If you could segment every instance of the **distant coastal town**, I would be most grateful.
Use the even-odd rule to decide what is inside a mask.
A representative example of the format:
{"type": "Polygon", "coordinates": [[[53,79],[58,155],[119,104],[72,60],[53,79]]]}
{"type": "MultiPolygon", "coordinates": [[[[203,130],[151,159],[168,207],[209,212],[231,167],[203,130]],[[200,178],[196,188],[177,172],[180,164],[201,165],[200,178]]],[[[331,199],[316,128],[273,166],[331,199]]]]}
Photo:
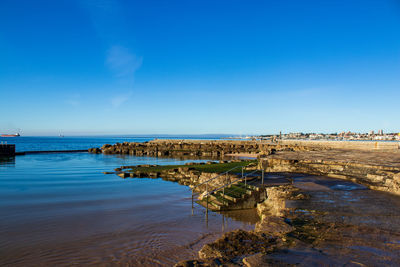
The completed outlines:
{"type": "Polygon", "coordinates": [[[386,133],[382,130],[374,131],[372,130],[367,133],[359,133],[350,131],[337,133],[304,133],[300,132],[288,133],[281,133],[277,135],[263,135],[240,137],[232,137],[232,139],[250,139],[273,140],[271,141],[278,140],[314,140],[345,141],[351,140],[368,141],[374,140],[379,141],[400,141],[400,133],[386,133]]]}

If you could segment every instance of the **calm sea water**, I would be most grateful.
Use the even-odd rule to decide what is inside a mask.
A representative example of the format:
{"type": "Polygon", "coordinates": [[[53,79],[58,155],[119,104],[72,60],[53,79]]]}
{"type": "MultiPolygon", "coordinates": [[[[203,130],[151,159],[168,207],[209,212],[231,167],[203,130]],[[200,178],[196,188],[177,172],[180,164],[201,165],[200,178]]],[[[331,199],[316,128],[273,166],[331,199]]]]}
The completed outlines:
{"type": "Polygon", "coordinates": [[[225,136],[219,135],[191,136],[192,135],[178,136],[110,136],[88,137],[27,137],[23,136],[19,137],[0,137],[0,142],[11,144],[16,144],[16,151],[20,152],[25,151],[33,151],[56,150],[78,150],[87,149],[95,147],[100,147],[105,144],[112,144],[126,142],[143,142],[152,140],[156,138],[171,139],[203,139],[207,140],[214,139],[224,139],[225,136]]]}
{"type": "MultiPolygon", "coordinates": [[[[214,240],[223,232],[239,228],[253,229],[254,221],[254,214],[228,214],[228,216],[210,212],[207,223],[204,208],[196,204],[192,215],[191,202],[191,192],[188,187],[158,179],[122,179],[115,175],[104,175],[102,171],[110,171],[122,165],[149,164],[174,164],[186,162],[178,159],[104,155],[99,155],[84,153],[44,154],[18,156],[13,160],[0,162],[0,265],[22,266],[55,265],[59,266],[80,265],[100,265],[169,266],[180,260],[197,256],[198,251],[204,243],[214,240]]],[[[41,143],[43,150],[49,150],[43,144],[48,143],[52,148],[67,149],[75,149],[112,142],[120,139],[107,140],[91,139],[74,143],[65,138],[60,138],[58,142],[49,139],[35,140],[29,144],[27,138],[19,138],[20,145],[25,142],[27,148],[32,148],[33,144],[41,143]]]]}

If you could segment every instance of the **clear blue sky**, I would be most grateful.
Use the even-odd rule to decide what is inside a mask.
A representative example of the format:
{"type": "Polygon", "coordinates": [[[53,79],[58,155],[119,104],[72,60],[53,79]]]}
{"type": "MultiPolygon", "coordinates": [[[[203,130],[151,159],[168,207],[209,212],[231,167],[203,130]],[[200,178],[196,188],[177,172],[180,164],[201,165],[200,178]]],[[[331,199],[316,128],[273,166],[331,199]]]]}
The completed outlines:
{"type": "Polygon", "coordinates": [[[13,132],[20,127],[24,135],[75,134],[198,134],[209,133],[260,134],[301,131],[306,132],[366,131],[371,130],[400,131],[400,2],[395,0],[275,1],[225,1],[185,0],[153,1],[69,0],[61,1],[1,0],[0,6],[0,132],[13,132]]]}

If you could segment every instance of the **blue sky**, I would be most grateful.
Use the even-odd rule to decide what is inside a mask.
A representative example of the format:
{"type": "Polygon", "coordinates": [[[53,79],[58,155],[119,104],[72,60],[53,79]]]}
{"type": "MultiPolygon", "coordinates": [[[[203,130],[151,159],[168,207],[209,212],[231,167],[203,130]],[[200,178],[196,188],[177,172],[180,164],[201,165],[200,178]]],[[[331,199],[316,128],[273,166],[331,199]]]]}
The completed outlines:
{"type": "Polygon", "coordinates": [[[0,132],[13,132],[19,128],[24,135],[78,134],[202,134],[206,133],[261,134],[284,132],[339,132],[343,130],[365,131],[382,129],[393,132],[400,130],[400,2],[395,0],[278,1],[194,1],[123,1],[99,0],[37,1],[1,0],[0,6],[0,132]]]}

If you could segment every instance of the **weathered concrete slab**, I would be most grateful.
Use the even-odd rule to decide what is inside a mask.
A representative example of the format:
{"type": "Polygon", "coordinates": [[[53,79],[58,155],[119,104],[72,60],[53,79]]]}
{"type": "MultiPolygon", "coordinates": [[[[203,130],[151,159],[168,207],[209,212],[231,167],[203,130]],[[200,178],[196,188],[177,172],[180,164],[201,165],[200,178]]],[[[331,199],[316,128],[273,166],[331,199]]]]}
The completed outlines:
{"type": "Polygon", "coordinates": [[[396,194],[400,194],[400,151],[378,151],[344,150],[324,150],[322,151],[280,151],[274,154],[261,159],[259,163],[261,167],[270,172],[291,172],[304,173],[316,175],[326,175],[332,177],[350,180],[367,186],[372,189],[390,192],[396,194]]]}
{"type": "Polygon", "coordinates": [[[297,160],[319,162],[329,162],[352,163],[356,163],[364,165],[370,165],[391,167],[400,168],[400,150],[390,151],[374,151],[352,150],[349,149],[345,150],[331,149],[333,150],[325,150],[303,151],[278,151],[276,154],[268,156],[268,158],[273,158],[289,160],[297,160]]]}

